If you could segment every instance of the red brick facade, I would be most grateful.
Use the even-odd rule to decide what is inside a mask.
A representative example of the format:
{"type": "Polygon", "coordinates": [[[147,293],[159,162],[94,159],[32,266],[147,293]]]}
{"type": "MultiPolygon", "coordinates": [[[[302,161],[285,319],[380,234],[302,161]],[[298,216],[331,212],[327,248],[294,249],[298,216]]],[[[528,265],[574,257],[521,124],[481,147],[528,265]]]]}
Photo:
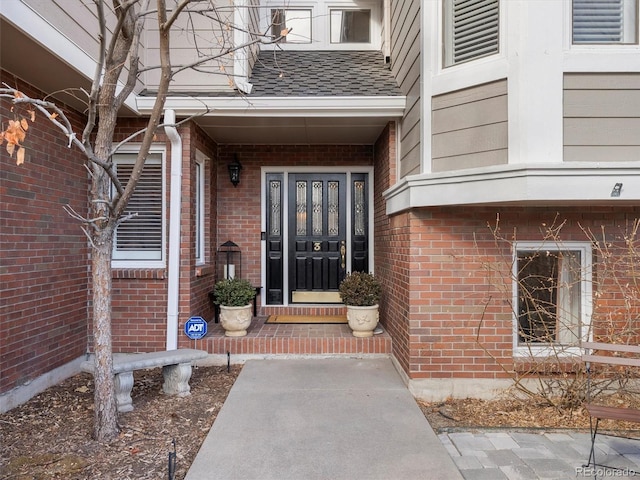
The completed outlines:
{"type": "MultiPolygon", "coordinates": [[[[279,348],[282,353],[351,353],[352,347],[339,335],[334,339],[229,340],[221,336],[210,343],[193,343],[182,332],[186,319],[195,314],[211,321],[214,311],[208,296],[216,281],[216,250],[227,239],[236,242],[242,251],[242,277],[259,286],[262,278],[261,221],[262,167],[320,167],[371,166],[374,172],[374,268],[384,287],[381,302],[381,321],[392,340],[393,356],[410,379],[504,378],[513,367],[513,319],[509,270],[512,254],[508,242],[497,242],[491,228],[499,217],[501,231],[520,240],[542,240],[544,230],[555,223],[564,223],[557,236],[562,241],[586,241],[585,229],[598,232],[604,227],[608,241],[624,242],[624,230],[640,213],[640,207],[601,208],[597,207],[561,208],[483,207],[420,208],[387,216],[383,192],[396,183],[396,126],[389,123],[374,145],[217,145],[192,123],[179,128],[182,144],[179,321],[177,335],[179,347],[209,348],[212,353],[269,353],[279,348]],[[195,174],[196,150],[205,161],[205,263],[195,265],[195,174]],[[243,166],[238,187],[230,183],[226,166],[237,157],[243,166]]],[[[0,394],[81,356],[91,346],[89,264],[90,252],[79,225],[63,211],[66,203],[81,213],[86,208],[88,183],[82,157],[45,121],[40,120],[29,132],[27,163],[18,167],[3,149],[0,153],[0,203],[2,303],[0,307],[1,370],[0,394]]],[[[163,350],[167,344],[167,268],[147,269],[116,269],[113,273],[113,343],[115,352],[163,350]]],[[[258,298],[259,313],[340,313],[343,307],[265,307],[258,298]]],[[[593,318],[604,321],[603,308],[618,307],[625,299],[614,294],[597,298],[593,318]]],[[[161,134],[157,142],[165,142],[167,213],[169,217],[171,146],[161,134]]],[[[379,341],[360,341],[362,353],[384,353],[389,338],[379,341]]],[[[141,126],[140,121],[121,120],[116,139],[123,139],[141,126]]],[[[5,104],[0,104],[3,120],[12,117],[5,104]]],[[[29,89],[3,73],[2,80],[29,89]]],[[[622,313],[609,321],[622,322],[626,313],[622,313]]],[[[603,333],[608,327],[603,322],[596,327],[603,333]]],[[[594,276],[602,278],[606,272],[596,271],[594,276]]],[[[73,118],[81,126],[80,115],[73,118]]]]}
{"type": "MultiPolygon", "coordinates": [[[[513,358],[513,325],[510,241],[497,241],[493,230],[499,217],[500,232],[508,239],[522,241],[541,241],[550,226],[563,224],[555,237],[558,242],[589,242],[588,230],[601,239],[603,230],[613,259],[628,254],[629,245],[625,241],[632,233],[633,222],[640,214],[640,208],[583,207],[575,208],[465,207],[420,209],[391,217],[386,240],[378,247],[385,259],[377,258],[378,271],[393,274],[394,280],[389,282],[393,294],[384,297],[388,303],[387,327],[393,338],[394,355],[412,379],[459,378],[491,379],[508,377],[510,372],[523,366],[513,358]],[[385,261],[393,267],[381,267],[385,261]]],[[[592,320],[594,335],[609,335],[615,322],[610,319],[612,311],[623,317],[638,313],[625,309],[621,291],[606,270],[620,260],[610,260],[605,264],[598,251],[594,249],[594,291],[600,290],[595,297],[592,320]]],[[[630,270],[632,263],[618,270],[615,279],[623,285],[630,282],[632,291],[636,281],[630,270]]],[[[618,324],[630,320],[617,317],[618,324]]]]}
{"type": "MultiPolygon", "coordinates": [[[[86,211],[88,189],[87,174],[82,165],[82,156],[74,149],[69,149],[65,138],[42,116],[38,116],[29,130],[25,145],[27,151],[25,164],[18,166],[14,158],[9,157],[3,144],[0,149],[0,279],[1,290],[0,315],[0,393],[29,381],[80,356],[86,351],[87,335],[87,313],[88,251],[86,239],[79,226],[63,209],[67,204],[79,212],[86,211]]],[[[3,83],[17,86],[28,94],[39,94],[18,79],[2,71],[0,78],[3,83]]],[[[0,116],[3,125],[14,116],[5,102],[0,102],[0,116]]],[[[72,120],[78,127],[81,120],[80,116],[71,116],[72,120]]]]}

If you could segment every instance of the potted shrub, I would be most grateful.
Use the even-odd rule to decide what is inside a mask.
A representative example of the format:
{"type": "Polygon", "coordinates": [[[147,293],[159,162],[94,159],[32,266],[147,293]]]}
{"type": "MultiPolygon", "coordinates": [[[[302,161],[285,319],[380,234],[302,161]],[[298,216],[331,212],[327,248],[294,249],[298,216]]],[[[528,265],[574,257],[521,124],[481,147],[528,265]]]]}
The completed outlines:
{"type": "Polygon", "coordinates": [[[252,302],[256,295],[256,289],[247,280],[236,278],[219,280],[214,287],[214,303],[220,306],[220,322],[225,331],[225,335],[230,336],[243,336],[247,334],[247,329],[252,321],[252,302]]]}
{"type": "Polygon", "coordinates": [[[372,336],[379,319],[379,313],[378,304],[382,289],[379,281],[373,274],[365,272],[352,272],[346,276],[339,286],[339,291],[341,298],[347,309],[347,320],[354,336],[359,337],[367,337],[372,336]]]}

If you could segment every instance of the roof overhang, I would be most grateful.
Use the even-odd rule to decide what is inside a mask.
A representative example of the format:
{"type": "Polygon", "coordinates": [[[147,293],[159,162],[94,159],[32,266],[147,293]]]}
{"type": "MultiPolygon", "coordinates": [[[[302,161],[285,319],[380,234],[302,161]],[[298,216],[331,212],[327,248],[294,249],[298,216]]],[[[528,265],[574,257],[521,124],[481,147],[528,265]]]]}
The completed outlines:
{"type": "MultiPolygon", "coordinates": [[[[195,97],[171,96],[166,99],[165,108],[173,110],[181,117],[205,114],[220,116],[290,117],[402,117],[407,99],[403,96],[331,97],[195,97]]],[[[155,97],[146,97],[138,96],[136,102],[138,111],[142,114],[148,114],[151,110],[155,101],[155,97]]]]}
{"type": "Polygon", "coordinates": [[[413,175],[405,178],[383,193],[387,203],[387,213],[392,214],[413,208],[446,206],[483,205],[569,206],[574,205],[637,205],[640,200],[640,168],[633,168],[628,164],[618,163],[591,165],[573,163],[556,166],[550,165],[504,165],[463,171],[413,175]],[[623,184],[619,196],[611,196],[616,183],[623,184]]]}
{"type": "MultiPolygon", "coordinates": [[[[166,99],[164,108],[174,110],[179,118],[194,116],[194,121],[213,139],[219,143],[228,144],[250,143],[259,144],[373,144],[388,122],[402,117],[406,101],[405,96],[326,97],[196,97],[172,96],[166,99]]],[[[153,107],[155,97],[137,96],[137,110],[142,114],[148,114],[153,107]]]]}

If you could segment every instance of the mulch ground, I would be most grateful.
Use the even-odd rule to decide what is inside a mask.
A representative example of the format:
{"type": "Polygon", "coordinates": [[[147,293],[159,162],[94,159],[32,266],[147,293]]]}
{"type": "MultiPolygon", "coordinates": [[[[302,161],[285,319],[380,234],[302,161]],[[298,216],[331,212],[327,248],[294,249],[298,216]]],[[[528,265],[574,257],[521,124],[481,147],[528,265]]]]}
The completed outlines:
{"type": "Polygon", "coordinates": [[[183,479],[215,419],[242,367],[232,366],[228,374],[226,367],[195,367],[190,381],[191,395],[182,398],[163,394],[161,369],[134,372],[133,412],[119,414],[120,436],[108,446],[92,440],[93,410],[93,377],[83,372],[33,398],[28,402],[0,416],[0,478],[8,480],[47,479],[107,479],[120,480],[167,479],[169,470],[169,453],[176,452],[175,479],[183,479]]]}
{"type": "MultiPolygon", "coordinates": [[[[26,403],[0,416],[0,478],[8,480],[45,479],[91,479],[136,480],[169,478],[169,453],[176,452],[175,479],[183,479],[225,400],[240,371],[241,366],[232,366],[229,373],[225,367],[195,367],[191,380],[191,395],[183,398],[163,395],[161,369],[134,372],[133,411],[119,415],[120,436],[109,445],[99,444],[92,439],[93,407],[93,377],[87,374],[79,374],[47,390],[26,403]]],[[[506,397],[492,401],[468,399],[434,403],[417,402],[432,427],[437,431],[480,428],[557,429],[589,429],[589,419],[582,407],[568,412],[552,407],[539,399],[506,397]]],[[[603,422],[603,429],[632,431],[637,425],[603,422]]],[[[636,406],[636,397],[613,397],[609,401],[622,406],[636,406]]]]}

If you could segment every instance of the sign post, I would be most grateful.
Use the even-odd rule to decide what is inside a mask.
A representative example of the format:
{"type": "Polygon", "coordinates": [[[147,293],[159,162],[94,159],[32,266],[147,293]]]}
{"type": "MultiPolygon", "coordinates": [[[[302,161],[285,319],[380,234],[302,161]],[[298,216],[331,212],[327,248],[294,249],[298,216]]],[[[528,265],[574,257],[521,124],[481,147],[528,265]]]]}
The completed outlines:
{"type": "Polygon", "coordinates": [[[184,332],[189,338],[193,340],[197,340],[203,338],[207,333],[207,323],[202,317],[198,316],[193,316],[185,323],[184,332]]]}

